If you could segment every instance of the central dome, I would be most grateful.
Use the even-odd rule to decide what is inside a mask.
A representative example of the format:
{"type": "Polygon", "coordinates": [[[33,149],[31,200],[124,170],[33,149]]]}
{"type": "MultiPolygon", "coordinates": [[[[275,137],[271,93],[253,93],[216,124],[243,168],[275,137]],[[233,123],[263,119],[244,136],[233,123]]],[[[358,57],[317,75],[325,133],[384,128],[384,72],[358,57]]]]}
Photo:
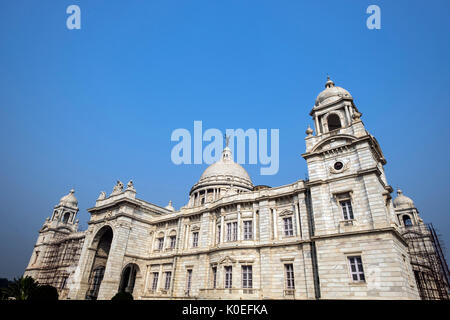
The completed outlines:
{"type": "Polygon", "coordinates": [[[214,177],[223,176],[227,176],[240,179],[246,180],[251,183],[251,180],[246,170],[240,165],[231,160],[227,160],[222,158],[222,159],[214,163],[207,168],[200,177],[200,181],[206,179],[214,177]]]}
{"type": "Polygon", "coordinates": [[[199,180],[191,189],[191,193],[196,190],[204,187],[217,186],[231,186],[238,187],[249,190],[253,190],[253,184],[249,175],[245,169],[239,164],[233,161],[230,148],[226,147],[222,152],[222,156],[220,160],[212,164],[204,171],[199,180]]]}

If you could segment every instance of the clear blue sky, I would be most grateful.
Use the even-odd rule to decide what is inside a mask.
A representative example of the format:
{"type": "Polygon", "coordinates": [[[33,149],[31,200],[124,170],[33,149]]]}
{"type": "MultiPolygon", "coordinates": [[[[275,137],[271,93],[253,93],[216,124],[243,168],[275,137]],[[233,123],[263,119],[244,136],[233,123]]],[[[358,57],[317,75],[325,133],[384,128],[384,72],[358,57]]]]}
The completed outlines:
{"type": "Polygon", "coordinates": [[[306,167],[303,159],[305,128],[313,122],[308,114],[318,93],[322,90],[328,72],[336,83],[352,93],[368,130],[378,139],[388,162],[385,167],[389,183],[413,198],[424,220],[435,224],[450,247],[450,230],[448,206],[450,172],[448,159],[450,82],[449,1],[356,1],[251,1],[247,0],[131,1],[41,1],[3,0],[0,4],[0,213],[0,277],[20,276],[28,261],[40,227],[60,198],[73,187],[79,202],[81,227],[85,229],[89,216],[86,209],[93,206],[100,191],[110,192],[117,178],[125,183],[132,178],[140,198],[164,206],[172,199],[177,209],[187,202],[189,189],[198,179],[206,165],[175,166],[170,160],[170,133],[177,128],[192,128],[194,120],[202,120],[205,128],[280,128],[280,170],[276,176],[259,176],[259,166],[245,165],[255,184],[283,185],[305,177],[306,167]],[[382,30],[373,31],[366,29],[366,8],[371,4],[380,5],[382,14],[382,30]],[[66,29],[66,7],[72,4],[80,5],[82,13],[82,30],[66,29]]]}

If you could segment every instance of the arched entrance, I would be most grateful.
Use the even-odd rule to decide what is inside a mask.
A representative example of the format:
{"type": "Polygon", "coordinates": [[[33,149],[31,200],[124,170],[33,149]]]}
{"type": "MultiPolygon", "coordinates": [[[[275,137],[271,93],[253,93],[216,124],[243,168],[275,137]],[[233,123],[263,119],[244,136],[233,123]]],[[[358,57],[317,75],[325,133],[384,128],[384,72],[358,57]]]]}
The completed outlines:
{"type": "Polygon", "coordinates": [[[96,300],[97,298],[101,283],[102,282],[106,266],[113,237],[113,232],[110,226],[105,226],[100,229],[94,238],[92,243],[92,247],[96,248],[96,252],[94,258],[92,268],[90,273],[89,282],[89,288],[86,294],[86,299],[91,300],[96,300]]]}
{"type": "Polygon", "coordinates": [[[133,295],[133,291],[135,287],[136,279],[139,275],[139,268],[136,264],[130,263],[132,264],[129,264],[123,269],[120,284],[119,291],[122,292],[127,292],[133,295]]]}

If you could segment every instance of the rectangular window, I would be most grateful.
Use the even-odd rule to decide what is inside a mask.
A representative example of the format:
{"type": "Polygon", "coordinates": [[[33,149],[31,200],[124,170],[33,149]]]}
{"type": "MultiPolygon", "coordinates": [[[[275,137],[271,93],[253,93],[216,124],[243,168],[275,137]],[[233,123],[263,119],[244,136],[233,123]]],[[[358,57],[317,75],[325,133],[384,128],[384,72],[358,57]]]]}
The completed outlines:
{"type": "Polygon", "coordinates": [[[221,225],[218,225],[217,228],[217,243],[220,243],[221,233],[221,225]]]}
{"type": "Polygon", "coordinates": [[[187,277],[186,290],[186,294],[188,295],[190,294],[192,278],[192,269],[188,269],[187,272],[187,277]]]}
{"type": "Polygon", "coordinates": [[[238,229],[238,227],[237,222],[229,222],[231,223],[227,223],[227,231],[226,238],[227,242],[233,241],[237,241],[238,229]]]}
{"type": "Polygon", "coordinates": [[[171,277],[171,272],[169,271],[167,272],[165,272],[165,284],[164,288],[165,290],[169,290],[170,289],[171,277]]]}
{"type": "Polygon", "coordinates": [[[231,223],[227,223],[227,230],[226,239],[228,242],[231,241],[232,237],[232,225],[231,223]]]}
{"type": "Polygon", "coordinates": [[[248,289],[248,288],[252,288],[252,266],[242,266],[242,287],[248,289]]]}
{"type": "Polygon", "coordinates": [[[156,292],[158,283],[159,273],[160,272],[153,272],[152,288],[152,292],[156,292]]]}
{"type": "Polygon", "coordinates": [[[225,271],[225,288],[232,288],[232,267],[230,266],[226,266],[224,267],[225,271]]]}
{"type": "Polygon", "coordinates": [[[215,289],[217,286],[217,267],[212,267],[212,287],[215,289]]]}
{"type": "Polygon", "coordinates": [[[344,201],[340,201],[340,204],[342,209],[344,220],[353,220],[354,218],[353,214],[352,205],[350,200],[342,200],[344,201]]]}
{"type": "Polygon", "coordinates": [[[293,229],[292,218],[290,217],[288,217],[283,219],[284,225],[284,232],[285,236],[293,236],[293,229]]]}
{"type": "Polygon", "coordinates": [[[252,221],[244,221],[244,240],[251,240],[253,238],[253,234],[252,221]]]}
{"type": "Polygon", "coordinates": [[[164,238],[158,238],[158,250],[161,250],[159,251],[163,250],[164,246],[164,238]]]}
{"type": "Polygon", "coordinates": [[[199,233],[197,232],[193,232],[193,245],[191,246],[196,247],[198,247],[198,239],[199,233]]]}
{"type": "Polygon", "coordinates": [[[237,222],[233,222],[233,241],[237,241],[238,230],[238,226],[237,222]]]}
{"type": "Polygon", "coordinates": [[[350,271],[351,275],[353,281],[365,281],[364,271],[363,268],[361,256],[350,256],[352,257],[348,257],[350,267],[350,271]]]}
{"type": "Polygon", "coordinates": [[[286,289],[295,289],[294,279],[294,275],[293,264],[285,264],[285,268],[286,284],[286,289]]]}
{"type": "Polygon", "coordinates": [[[171,249],[175,249],[176,243],[176,236],[171,236],[170,239],[170,247],[171,249]]]}

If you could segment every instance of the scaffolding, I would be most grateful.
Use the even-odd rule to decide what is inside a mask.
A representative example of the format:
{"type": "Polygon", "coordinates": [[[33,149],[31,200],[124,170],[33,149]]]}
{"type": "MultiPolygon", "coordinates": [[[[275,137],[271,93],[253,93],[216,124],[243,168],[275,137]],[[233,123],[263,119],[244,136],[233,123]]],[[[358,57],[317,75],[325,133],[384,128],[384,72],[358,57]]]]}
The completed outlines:
{"type": "Polygon", "coordinates": [[[37,277],[38,283],[50,285],[54,286],[60,294],[67,289],[66,284],[72,270],[77,264],[79,260],[82,246],[84,241],[84,237],[76,236],[52,241],[52,242],[45,244],[46,248],[44,258],[37,277]]]}
{"type": "Polygon", "coordinates": [[[402,228],[402,234],[408,244],[408,251],[411,259],[411,263],[419,293],[422,300],[450,300],[449,281],[449,271],[447,263],[445,259],[440,240],[432,224],[419,224],[421,225],[408,226],[402,228]]]}

